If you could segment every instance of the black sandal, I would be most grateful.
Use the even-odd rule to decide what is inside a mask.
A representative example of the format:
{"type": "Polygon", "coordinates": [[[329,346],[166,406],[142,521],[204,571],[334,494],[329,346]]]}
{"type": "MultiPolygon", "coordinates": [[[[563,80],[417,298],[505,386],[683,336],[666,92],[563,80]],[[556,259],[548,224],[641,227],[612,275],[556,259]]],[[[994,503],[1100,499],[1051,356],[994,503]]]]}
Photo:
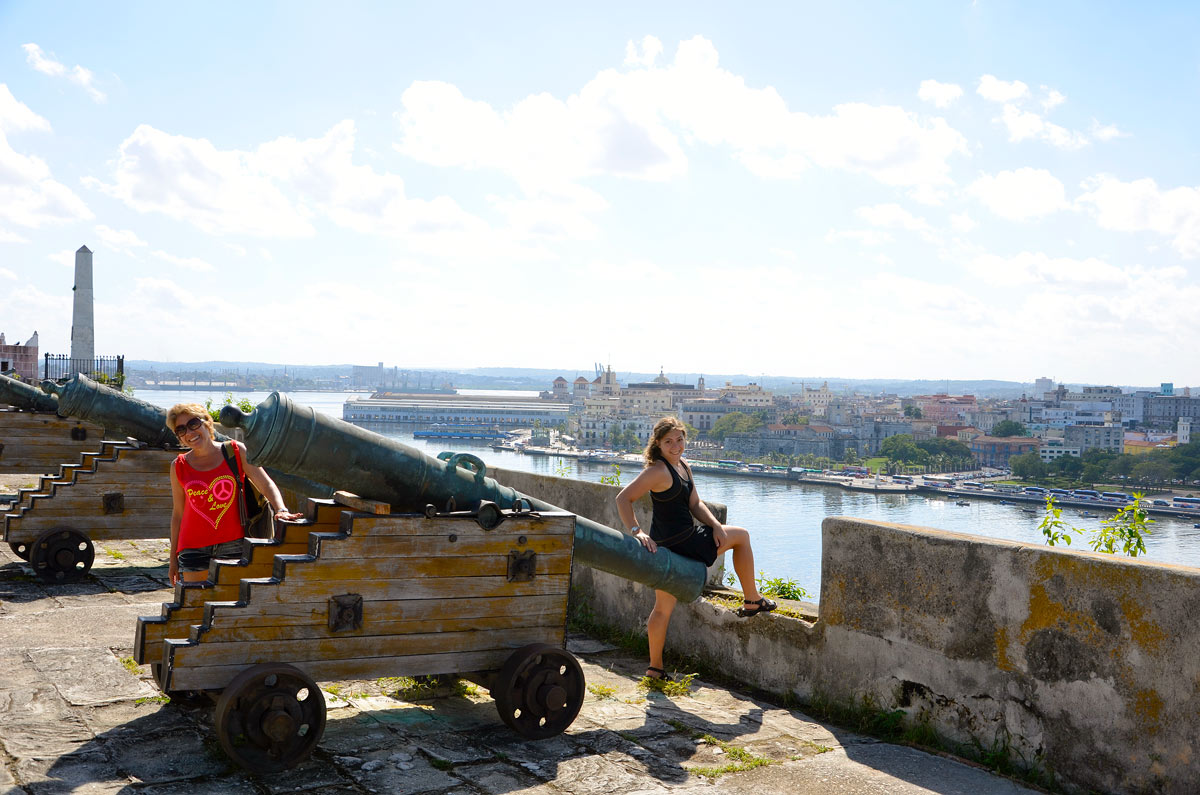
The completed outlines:
{"type": "Polygon", "coordinates": [[[667,674],[665,670],[657,667],[649,666],[646,670],[649,672],[657,672],[654,674],[648,673],[644,675],[644,678],[662,682],[672,682],[673,680],[669,674],[667,674]]]}
{"type": "Polygon", "coordinates": [[[756,601],[744,600],[744,607],[738,609],[736,613],[739,617],[748,618],[753,617],[761,613],[769,613],[777,608],[777,603],[763,596],[756,601]],[[756,609],[752,610],[748,610],[745,605],[757,605],[756,609]]]}

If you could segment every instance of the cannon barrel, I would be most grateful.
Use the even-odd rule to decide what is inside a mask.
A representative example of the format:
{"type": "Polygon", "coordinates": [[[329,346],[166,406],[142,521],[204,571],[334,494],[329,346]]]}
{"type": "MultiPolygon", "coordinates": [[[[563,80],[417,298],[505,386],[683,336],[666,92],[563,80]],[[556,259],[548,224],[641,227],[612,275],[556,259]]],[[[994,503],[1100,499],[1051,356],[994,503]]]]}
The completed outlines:
{"type": "Polygon", "coordinates": [[[91,421],[103,426],[107,435],[128,436],[155,447],[167,447],[176,445],[174,434],[165,427],[166,410],[99,383],[81,374],[77,374],[63,386],[48,380],[42,382],[42,391],[58,396],[58,415],[91,421]]]}
{"type": "MultiPolygon", "coordinates": [[[[107,435],[118,434],[136,439],[152,446],[161,447],[178,446],[174,433],[166,427],[166,409],[101,384],[81,374],[77,374],[65,385],[61,386],[52,381],[42,381],[42,389],[48,393],[44,397],[52,401],[57,394],[56,409],[60,416],[87,420],[103,426],[107,435]]],[[[267,472],[277,485],[301,495],[322,498],[330,498],[338,481],[316,482],[268,468],[267,472]]],[[[217,431],[216,437],[219,442],[231,438],[217,431]]]]}
{"type": "MultiPolygon", "coordinates": [[[[223,408],[220,415],[223,426],[243,428],[250,461],[321,482],[340,482],[364,497],[419,511],[427,504],[443,505],[452,499],[465,508],[487,499],[506,509],[522,498],[540,510],[563,510],[486,478],[486,465],[472,454],[453,454],[445,461],[427,455],[400,442],[315,411],[275,391],[249,415],[230,405],[223,408]]],[[[706,575],[704,564],[661,548],[655,555],[648,552],[631,536],[580,516],[575,529],[575,561],[670,593],[689,603],[700,595],[706,575]]]]}
{"type": "Polygon", "coordinates": [[[0,375],[0,402],[11,405],[21,410],[40,412],[55,412],[59,409],[57,401],[53,396],[44,393],[34,386],[4,375],[0,375]]]}

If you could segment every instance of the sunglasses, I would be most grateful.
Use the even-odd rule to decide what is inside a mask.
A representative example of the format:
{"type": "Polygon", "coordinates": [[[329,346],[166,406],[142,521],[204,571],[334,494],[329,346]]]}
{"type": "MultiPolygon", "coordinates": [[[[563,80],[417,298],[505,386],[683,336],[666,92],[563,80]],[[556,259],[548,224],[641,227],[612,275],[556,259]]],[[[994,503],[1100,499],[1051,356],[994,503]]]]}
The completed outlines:
{"type": "Polygon", "coordinates": [[[200,429],[204,423],[200,418],[194,417],[185,424],[182,424],[175,427],[174,432],[178,438],[182,438],[186,433],[196,431],[200,429]]]}

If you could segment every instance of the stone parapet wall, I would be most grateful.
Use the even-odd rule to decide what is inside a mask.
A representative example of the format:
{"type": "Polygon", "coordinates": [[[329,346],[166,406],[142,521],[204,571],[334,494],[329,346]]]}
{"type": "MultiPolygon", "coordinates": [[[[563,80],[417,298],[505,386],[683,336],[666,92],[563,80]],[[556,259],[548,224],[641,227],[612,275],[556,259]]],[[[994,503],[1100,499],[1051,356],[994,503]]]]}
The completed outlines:
{"type": "MultiPolygon", "coordinates": [[[[779,616],[747,620],[704,600],[677,607],[668,632],[668,650],[692,658],[741,682],[808,703],[815,701],[904,711],[907,724],[926,724],[945,739],[987,752],[1003,752],[1018,764],[1046,772],[1068,791],[1191,793],[1200,776],[1200,569],[1144,562],[1094,553],[1047,548],[923,528],[832,516],[823,522],[822,577],[819,619],[814,623],[779,616]]],[[[642,628],[654,599],[649,588],[578,566],[572,580],[596,619],[629,631],[642,628]]],[[[614,487],[502,470],[493,474],[501,482],[606,524],[615,524],[614,487]]]]}

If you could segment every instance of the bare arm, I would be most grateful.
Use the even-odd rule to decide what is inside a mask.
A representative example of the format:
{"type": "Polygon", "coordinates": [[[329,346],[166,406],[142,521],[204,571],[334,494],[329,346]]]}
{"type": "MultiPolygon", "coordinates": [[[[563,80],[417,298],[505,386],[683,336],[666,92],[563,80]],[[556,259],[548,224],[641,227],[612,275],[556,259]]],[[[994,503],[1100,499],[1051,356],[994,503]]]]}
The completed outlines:
{"type": "Polygon", "coordinates": [[[277,519],[292,520],[302,518],[302,513],[288,511],[282,495],[277,486],[267,473],[260,467],[249,463],[245,447],[242,443],[234,441],[240,449],[242,460],[246,475],[259,490],[267,500],[277,519]]]}
{"type": "Polygon", "coordinates": [[[169,470],[173,504],[170,525],[170,544],[169,577],[172,584],[176,583],[178,579],[178,562],[177,557],[179,536],[182,517],[185,505],[185,497],[182,486],[177,478],[175,461],[172,461],[169,470]]]}
{"type": "Polygon", "coordinates": [[[619,516],[626,530],[638,527],[634,534],[640,543],[653,554],[658,547],[646,531],[642,530],[638,525],[633,504],[651,490],[662,491],[670,486],[670,477],[665,464],[659,461],[644,470],[618,494],[615,500],[619,516]]]}

